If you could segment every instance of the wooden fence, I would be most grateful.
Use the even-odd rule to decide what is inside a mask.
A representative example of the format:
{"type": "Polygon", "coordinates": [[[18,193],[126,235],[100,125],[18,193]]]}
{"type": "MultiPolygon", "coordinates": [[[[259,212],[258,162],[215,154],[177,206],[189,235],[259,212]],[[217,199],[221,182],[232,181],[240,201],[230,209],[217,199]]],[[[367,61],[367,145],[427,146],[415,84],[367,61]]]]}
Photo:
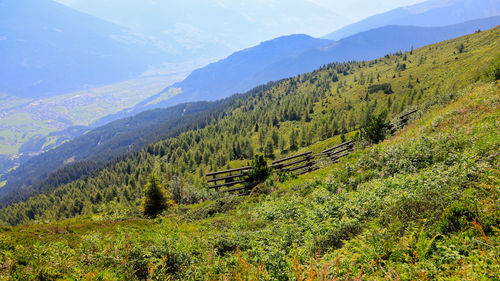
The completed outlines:
{"type": "Polygon", "coordinates": [[[325,156],[334,163],[338,162],[339,159],[348,155],[354,150],[354,141],[348,141],[343,143],[327,149],[322,151],[318,156],[324,155],[325,156]]]}
{"type": "MultiPolygon", "coordinates": [[[[338,162],[340,158],[347,156],[354,151],[354,141],[348,141],[324,150],[320,153],[315,155],[310,151],[273,161],[269,167],[275,172],[293,172],[299,175],[311,172],[317,169],[315,158],[326,158],[333,163],[338,162]]],[[[248,191],[257,185],[249,181],[248,172],[253,168],[249,166],[238,168],[215,172],[206,174],[207,182],[212,184],[209,188],[218,190],[223,187],[239,186],[224,190],[221,192],[231,192],[244,190],[248,191]]],[[[392,135],[399,129],[407,125],[411,115],[418,111],[413,110],[398,117],[396,124],[388,124],[387,128],[392,135]]],[[[240,195],[249,194],[246,192],[240,195]]]]}
{"type": "Polygon", "coordinates": [[[273,161],[270,167],[276,172],[294,172],[299,175],[310,172],[317,168],[313,167],[316,162],[314,160],[315,155],[312,155],[312,151],[310,151],[296,155],[273,161]]]}
{"type": "MultiPolygon", "coordinates": [[[[245,184],[249,183],[248,175],[248,171],[253,168],[250,166],[246,166],[248,167],[244,167],[214,172],[206,174],[207,182],[212,184],[208,188],[218,190],[222,187],[228,187],[236,185],[245,184]]],[[[236,191],[250,188],[245,186],[238,187],[221,191],[224,192],[236,191]]]]}
{"type": "Polygon", "coordinates": [[[408,124],[409,119],[411,115],[417,112],[417,110],[413,110],[411,111],[406,113],[398,117],[398,122],[397,120],[396,124],[388,124],[387,127],[391,135],[394,135],[396,131],[404,127],[408,124]]]}

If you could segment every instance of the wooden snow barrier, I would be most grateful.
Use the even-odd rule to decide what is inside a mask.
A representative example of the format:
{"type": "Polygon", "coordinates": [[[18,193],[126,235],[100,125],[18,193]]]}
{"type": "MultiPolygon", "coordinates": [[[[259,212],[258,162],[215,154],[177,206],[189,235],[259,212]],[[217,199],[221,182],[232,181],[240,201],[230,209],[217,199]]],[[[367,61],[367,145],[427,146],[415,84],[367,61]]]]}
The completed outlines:
{"type": "Polygon", "coordinates": [[[299,175],[310,172],[318,168],[314,167],[315,162],[314,160],[314,156],[311,151],[292,156],[273,161],[271,167],[274,172],[294,172],[299,175]]]}
{"type": "MultiPolygon", "coordinates": [[[[324,150],[320,153],[315,155],[310,151],[291,156],[273,161],[269,167],[276,173],[285,172],[293,172],[299,175],[311,172],[318,169],[315,165],[316,163],[315,158],[325,157],[333,163],[337,163],[339,159],[348,155],[354,151],[354,141],[348,141],[324,150]]],[[[222,192],[229,192],[245,190],[245,192],[238,195],[245,195],[249,194],[250,190],[258,184],[249,180],[248,173],[252,168],[251,166],[214,172],[206,174],[207,182],[213,184],[208,187],[218,190],[222,187],[228,187],[237,186],[230,189],[222,190],[222,192]]],[[[417,110],[412,110],[398,117],[396,124],[389,124],[385,127],[393,134],[398,130],[407,125],[411,115],[417,112],[417,110]]]]}
{"type": "Polygon", "coordinates": [[[253,188],[254,185],[249,182],[248,171],[252,169],[251,165],[244,167],[220,171],[213,172],[206,174],[208,184],[209,183],[213,183],[208,188],[218,190],[222,187],[230,187],[236,185],[244,185],[241,186],[221,191],[224,192],[228,192],[249,189],[253,188]]]}
{"type": "Polygon", "coordinates": [[[389,124],[388,123],[387,128],[392,136],[393,135],[397,132],[396,131],[406,126],[408,123],[410,116],[417,112],[417,110],[413,110],[399,116],[398,120],[396,124],[389,124]]]}
{"type": "Polygon", "coordinates": [[[348,141],[343,143],[342,143],[333,147],[324,150],[317,156],[324,156],[334,163],[338,162],[339,159],[348,155],[353,151],[354,151],[354,141],[348,141]]]}

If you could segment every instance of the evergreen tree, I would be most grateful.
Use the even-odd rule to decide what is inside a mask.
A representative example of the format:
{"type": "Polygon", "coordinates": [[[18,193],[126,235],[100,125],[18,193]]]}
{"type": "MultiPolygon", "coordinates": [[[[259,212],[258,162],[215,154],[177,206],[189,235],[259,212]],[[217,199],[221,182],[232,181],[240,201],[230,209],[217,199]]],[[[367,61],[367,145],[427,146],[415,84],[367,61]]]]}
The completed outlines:
{"type": "Polygon", "coordinates": [[[248,176],[251,182],[262,182],[266,180],[271,174],[271,168],[268,167],[265,158],[261,155],[255,155],[255,157],[252,163],[252,169],[249,171],[248,176]]]}
{"type": "Polygon", "coordinates": [[[162,212],[168,208],[168,195],[164,191],[160,185],[158,177],[152,174],[148,178],[148,182],[144,190],[143,212],[146,216],[151,217],[155,217],[162,212]]]}
{"type": "Polygon", "coordinates": [[[378,143],[384,139],[386,134],[386,127],[385,120],[387,116],[387,111],[385,110],[376,116],[370,114],[361,129],[361,136],[366,139],[372,143],[378,143]]]}

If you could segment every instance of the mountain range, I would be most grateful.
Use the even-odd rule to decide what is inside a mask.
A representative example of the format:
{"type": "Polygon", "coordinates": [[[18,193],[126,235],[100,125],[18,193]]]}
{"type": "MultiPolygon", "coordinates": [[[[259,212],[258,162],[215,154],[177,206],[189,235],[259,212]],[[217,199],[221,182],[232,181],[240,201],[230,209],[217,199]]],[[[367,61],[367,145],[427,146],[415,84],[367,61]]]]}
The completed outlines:
{"type": "Polygon", "coordinates": [[[389,26],[377,28],[359,33],[337,41],[322,40],[303,35],[295,35],[278,38],[248,49],[235,53],[224,59],[194,71],[184,80],[173,85],[158,94],[151,97],[133,107],[115,115],[110,119],[122,117],[156,107],[168,107],[182,102],[204,100],[214,100],[226,97],[232,94],[244,92],[258,85],[311,71],[325,64],[332,62],[342,62],[356,60],[371,60],[389,53],[416,48],[471,33],[477,30],[484,30],[492,28],[500,24],[500,16],[496,16],[443,27],[389,26]],[[177,92],[175,96],[162,101],[161,96],[171,92],[177,92]]]}
{"type": "Polygon", "coordinates": [[[500,15],[500,6],[496,0],[431,0],[406,7],[402,7],[383,13],[372,16],[358,22],[348,25],[325,36],[324,39],[337,40],[374,28],[390,25],[408,25],[428,27],[451,25],[476,19],[500,15]]]}

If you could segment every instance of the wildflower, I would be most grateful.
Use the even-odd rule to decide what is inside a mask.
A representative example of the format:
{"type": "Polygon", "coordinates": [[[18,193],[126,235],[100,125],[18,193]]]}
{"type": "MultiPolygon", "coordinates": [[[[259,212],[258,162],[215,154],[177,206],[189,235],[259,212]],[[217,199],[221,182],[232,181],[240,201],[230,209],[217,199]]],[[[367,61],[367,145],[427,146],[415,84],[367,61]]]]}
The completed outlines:
{"type": "Polygon", "coordinates": [[[342,189],[339,187],[338,186],[337,193],[341,193],[342,189]]]}
{"type": "Polygon", "coordinates": [[[448,140],[452,140],[453,139],[451,135],[447,137],[450,139],[448,140]]]}
{"type": "Polygon", "coordinates": [[[381,175],[382,179],[385,175],[384,172],[382,172],[381,175]]]}
{"type": "Polygon", "coordinates": [[[359,169],[358,168],[357,173],[361,173],[362,171],[363,170],[359,169]]]}
{"type": "Polygon", "coordinates": [[[470,132],[471,128],[469,126],[467,129],[467,132],[465,133],[470,134],[470,132]]]}

